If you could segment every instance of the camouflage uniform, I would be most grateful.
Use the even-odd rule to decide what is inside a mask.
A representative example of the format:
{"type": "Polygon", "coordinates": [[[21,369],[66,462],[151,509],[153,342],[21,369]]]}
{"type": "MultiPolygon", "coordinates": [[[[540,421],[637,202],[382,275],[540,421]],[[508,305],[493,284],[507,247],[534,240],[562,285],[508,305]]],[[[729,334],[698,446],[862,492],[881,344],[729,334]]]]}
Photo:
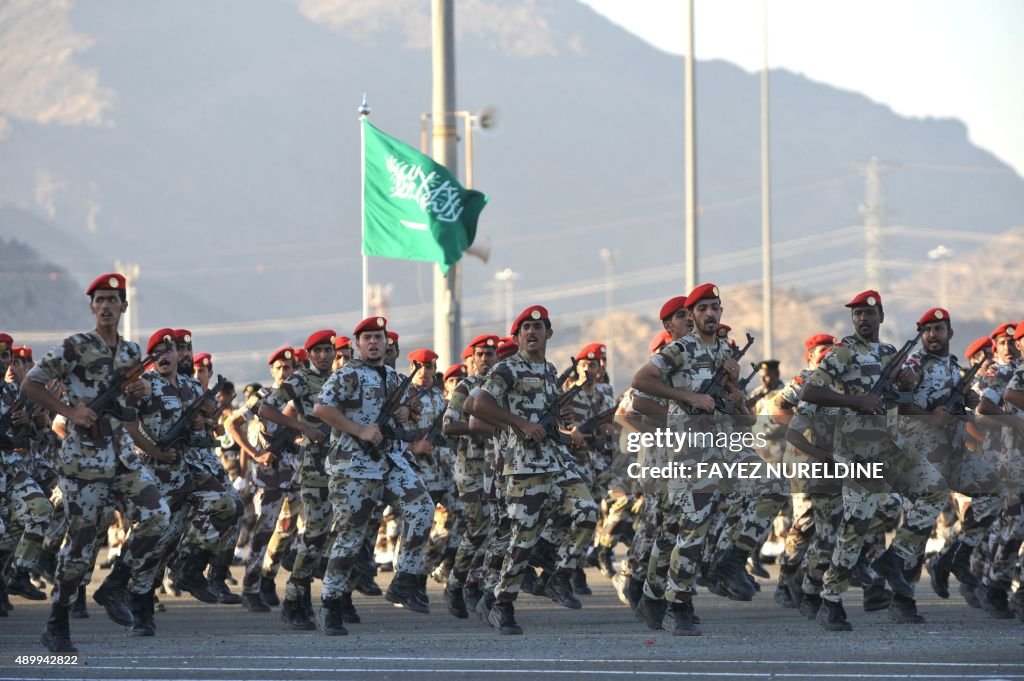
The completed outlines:
{"type": "MultiPolygon", "coordinates": [[[[168,527],[171,513],[151,473],[145,468],[134,451],[130,437],[117,419],[100,416],[97,422],[100,435],[94,438],[88,431],[69,422],[58,460],[61,488],[69,523],[68,537],[58,557],[54,603],[63,606],[71,604],[76,596],[79,584],[95,560],[95,541],[101,514],[110,504],[111,496],[122,497],[134,506],[137,518],[122,550],[120,561],[133,571],[139,570],[168,527]]],[[[62,382],[68,399],[75,403],[86,403],[101,392],[116,369],[131,367],[142,359],[138,345],[120,338],[116,348],[111,349],[97,332],[86,332],[66,338],[61,346],[53,349],[27,374],[26,379],[43,385],[54,379],[62,382]]]]}
{"type": "MultiPolygon", "coordinates": [[[[260,592],[261,581],[265,577],[264,560],[270,540],[276,528],[279,515],[286,498],[290,500],[297,499],[297,493],[291,485],[298,465],[293,446],[289,445],[278,455],[273,455],[267,465],[251,462],[250,475],[256,489],[253,501],[257,516],[250,543],[250,551],[243,580],[243,593],[254,594],[260,592]]],[[[261,402],[270,395],[272,388],[265,387],[250,397],[242,407],[233,414],[232,418],[242,417],[248,421],[247,439],[257,451],[265,451],[279,425],[260,419],[257,414],[261,402]]]]}
{"type": "MultiPolygon", "coordinates": [[[[454,480],[458,491],[461,508],[461,539],[448,580],[450,588],[458,588],[470,583],[478,583],[481,575],[471,576],[471,569],[475,562],[479,565],[483,563],[483,549],[492,525],[490,504],[485,500],[484,482],[487,462],[493,460],[493,442],[476,436],[465,436],[458,438],[455,450],[454,480]]],[[[460,423],[468,424],[469,415],[464,411],[464,403],[473,390],[483,384],[484,376],[472,375],[462,379],[452,392],[444,418],[444,424],[460,423]]]]}
{"type": "MultiPolygon", "coordinates": [[[[845,409],[837,429],[834,453],[836,461],[845,463],[882,462],[886,463],[886,480],[900,491],[909,495],[913,502],[889,549],[901,560],[905,571],[912,571],[918,563],[935,521],[945,501],[945,480],[897,431],[897,409],[891,406],[884,416],[855,415],[845,409]]],[[[881,486],[865,486],[844,480],[843,491],[843,516],[830,566],[824,577],[823,599],[838,602],[847,587],[850,572],[861,556],[864,542],[883,495],[881,486]]],[[[810,385],[835,386],[848,395],[867,394],[897,353],[892,345],[865,341],[858,335],[846,337],[826,355],[809,379],[810,385]]]]}
{"type": "MultiPolygon", "coordinates": [[[[402,510],[404,525],[401,548],[397,561],[398,571],[418,575],[421,571],[423,554],[433,518],[433,504],[422,482],[404,455],[404,443],[387,439],[376,449],[370,451],[348,433],[333,429],[325,467],[329,480],[329,498],[339,530],[331,549],[321,595],[323,601],[338,599],[351,591],[350,575],[365,541],[367,528],[375,507],[382,501],[402,510]]],[[[390,367],[369,365],[360,360],[352,360],[333,374],[325,383],[319,395],[318,402],[341,410],[346,417],[359,424],[368,425],[375,423],[389,391],[397,389],[399,382],[398,374],[390,367]]]]}
{"type": "MultiPolygon", "coordinates": [[[[328,445],[326,436],[324,444],[317,444],[304,437],[300,451],[299,483],[304,529],[299,538],[294,565],[286,587],[286,599],[291,600],[300,600],[307,595],[311,580],[318,570],[334,517],[328,498],[328,479],[324,467],[324,459],[328,445]]],[[[295,405],[299,420],[319,428],[326,433],[329,429],[314,413],[315,402],[328,376],[312,367],[297,370],[268,396],[264,403],[280,411],[290,402],[295,405]]]]}
{"type": "MultiPolygon", "coordinates": [[[[554,515],[563,517],[571,527],[557,551],[557,571],[572,572],[592,538],[597,518],[597,508],[585,483],[569,459],[567,450],[549,438],[538,444],[522,442],[515,433],[506,437],[504,473],[507,477],[506,494],[508,513],[511,520],[510,551],[502,564],[499,582],[493,593],[500,602],[510,602],[516,599],[532,551],[544,526],[543,507],[549,502],[554,515]]],[[[557,374],[553,364],[532,362],[524,350],[495,364],[481,387],[499,403],[507,402],[509,411],[535,423],[539,422],[558,396],[557,374]]]]}
{"type": "MultiPolygon", "coordinates": [[[[6,521],[8,531],[0,534],[0,569],[4,568],[5,556],[13,551],[13,559],[8,568],[10,572],[30,570],[34,568],[41,552],[45,529],[52,515],[52,507],[45,493],[33,477],[34,459],[30,441],[29,449],[19,451],[0,445],[0,475],[6,480],[6,488],[0,500],[0,522],[6,521]]],[[[0,418],[12,409],[20,394],[19,387],[13,383],[4,383],[0,388],[0,418]]],[[[0,435],[13,435],[14,427],[8,432],[0,435]]]]}

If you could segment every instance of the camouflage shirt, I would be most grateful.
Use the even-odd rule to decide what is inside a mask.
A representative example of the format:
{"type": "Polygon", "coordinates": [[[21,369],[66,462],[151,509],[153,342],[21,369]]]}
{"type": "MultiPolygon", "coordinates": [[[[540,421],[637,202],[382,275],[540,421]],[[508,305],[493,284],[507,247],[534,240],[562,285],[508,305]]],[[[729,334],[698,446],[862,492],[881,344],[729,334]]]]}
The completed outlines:
{"type": "MultiPolygon", "coordinates": [[[[914,352],[908,360],[906,366],[914,372],[917,378],[913,394],[913,404],[922,409],[929,409],[946,402],[963,373],[957,359],[954,355],[940,356],[919,350],[914,352]]],[[[955,421],[950,420],[944,428],[937,429],[929,423],[927,417],[904,414],[901,418],[901,430],[916,442],[922,451],[931,452],[937,445],[950,442],[955,428],[955,421]]]]}
{"type": "MultiPolygon", "coordinates": [[[[409,418],[405,421],[400,421],[399,425],[417,439],[426,438],[436,419],[443,416],[446,410],[446,405],[441,390],[435,387],[424,390],[410,385],[401,403],[409,409],[409,418]]],[[[415,455],[413,462],[429,490],[438,489],[441,482],[446,479],[446,472],[441,469],[438,456],[440,448],[434,447],[434,455],[415,455]]]]}
{"type": "MultiPolygon", "coordinates": [[[[719,367],[732,357],[732,350],[725,340],[717,337],[711,344],[705,344],[696,333],[682,337],[668,344],[648,360],[659,372],[663,380],[672,387],[698,393],[713,377],[719,367]]],[[[681,429],[683,422],[693,418],[682,405],[672,400],[668,407],[668,419],[677,429],[681,429]]],[[[723,432],[730,430],[730,418],[721,419],[705,419],[702,428],[712,425],[712,420],[717,428],[723,432]]]]}
{"type": "MultiPolygon", "coordinates": [[[[555,367],[549,362],[540,363],[531,361],[524,351],[519,352],[497,363],[488,374],[481,388],[493,397],[499,404],[507,404],[508,411],[533,423],[540,423],[560,393],[556,383],[558,376],[555,367]]],[[[504,473],[508,475],[531,474],[562,471],[570,455],[565,447],[549,437],[538,444],[522,442],[520,438],[509,436],[509,446],[504,449],[505,459],[504,473]]]]}
{"type": "MultiPolygon", "coordinates": [[[[26,379],[44,385],[53,379],[62,382],[69,404],[87,403],[100,394],[108,385],[116,370],[132,368],[142,360],[142,354],[138,345],[119,337],[116,348],[111,348],[96,331],[91,331],[67,337],[61,345],[50,350],[29,372],[26,379]]],[[[130,469],[139,469],[142,465],[136,454],[130,437],[119,420],[101,416],[98,422],[101,426],[98,437],[91,436],[88,430],[79,428],[69,421],[59,457],[59,468],[63,476],[88,480],[114,477],[119,462],[130,469]]],[[[125,407],[125,394],[118,396],[119,405],[125,407]]]]}
{"type": "MultiPolygon", "coordinates": [[[[465,403],[472,391],[483,384],[485,377],[480,375],[471,375],[462,379],[452,392],[443,421],[446,426],[455,423],[462,423],[468,426],[469,414],[463,410],[465,403]]],[[[466,460],[478,460],[486,458],[486,450],[490,440],[486,440],[472,436],[462,436],[456,439],[456,455],[466,460]]]]}
{"type": "MultiPolygon", "coordinates": [[[[276,389],[267,396],[263,403],[280,411],[289,403],[293,403],[296,407],[298,421],[312,425],[329,434],[329,429],[314,413],[315,403],[328,377],[311,367],[297,370],[276,389]]],[[[300,463],[301,485],[309,487],[327,487],[327,479],[324,467],[324,457],[326,450],[326,440],[323,449],[304,437],[300,455],[300,463]]]]}
{"type": "MultiPolygon", "coordinates": [[[[338,409],[349,419],[359,424],[370,425],[375,423],[389,394],[398,388],[401,381],[395,370],[387,366],[372,366],[358,359],[354,359],[333,373],[322,386],[317,402],[338,409]]],[[[383,479],[386,469],[393,466],[412,468],[404,457],[405,444],[398,441],[386,440],[375,449],[340,430],[332,429],[331,442],[325,466],[328,475],[360,479],[383,479]]]]}

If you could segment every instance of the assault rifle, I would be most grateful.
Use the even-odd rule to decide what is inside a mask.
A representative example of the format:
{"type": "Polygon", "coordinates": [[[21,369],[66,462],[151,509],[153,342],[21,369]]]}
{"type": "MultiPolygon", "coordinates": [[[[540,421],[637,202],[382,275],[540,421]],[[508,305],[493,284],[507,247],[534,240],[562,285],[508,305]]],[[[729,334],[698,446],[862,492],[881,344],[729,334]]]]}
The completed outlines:
{"type": "MultiPolygon", "coordinates": [[[[375,423],[380,428],[383,438],[380,444],[364,446],[364,451],[375,460],[380,458],[380,446],[388,439],[395,440],[402,439],[403,432],[388,426],[387,422],[392,419],[394,413],[400,405],[401,401],[413,379],[423,366],[418,362],[414,362],[412,372],[402,380],[396,389],[387,395],[375,423]]],[[[382,373],[382,377],[387,375],[382,373]]]]}
{"type": "Polygon", "coordinates": [[[192,447],[201,448],[212,447],[216,445],[206,432],[200,433],[192,431],[191,424],[194,417],[205,401],[209,399],[222,388],[227,379],[218,374],[216,384],[192,402],[182,413],[163,436],[156,442],[156,446],[163,451],[168,451],[172,449],[192,447]]]}
{"type": "Polygon", "coordinates": [[[95,397],[86,406],[96,414],[97,420],[88,430],[88,435],[94,439],[101,437],[100,418],[106,416],[115,418],[121,421],[135,421],[138,417],[137,412],[134,408],[122,407],[118,401],[118,397],[123,394],[125,385],[138,379],[161,358],[164,353],[162,346],[160,350],[150,354],[137,364],[115,370],[109,384],[95,397]]]}
{"type": "MultiPolygon", "coordinates": [[[[716,370],[712,378],[703,383],[698,393],[711,396],[715,402],[715,410],[728,414],[735,414],[735,405],[728,397],[728,393],[723,385],[723,381],[726,375],[726,370],[724,364],[716,370]]],[[[755,338],[747,332],[746,337],[746,344],[740,349],[732,351],[732,359],[738,360],[742,358],[753,344],[755,338]]],[[[691,409],[690,414],[697,415],[710,413],[700,409],[691,409]]]]}
{"type": "Polygon", "coordinates": [[[0,417],[0,448],[9,449],[24,449],[28,447],[28,437],[25,432],[26,428],[22,427],[12,428],[12,421],[14,412],[22,409],[26,406],[27,398],[22,392],[5,414],[0,417]]]}
{"type": "Polygon", "coordinates": [[[577,384],[561,395],[555,397],[545,410],[538,424],[544,428],[548,437],[565,446],[571,445],[571,437],[557,429],[557,421],[562,407],[567,404],[585,387],[592,383],[593,378],[589,375],[584,382],[577,384]]]}
{"type": "MultiPolygon", "coordinates": [[[[941,405],[948,412],[952,416],[961,416],[966,415],[966,395],[975,377],[990,356],[985,350],[985,360],[978,362],[966,372],[962,376],[954,386],[950,394],[941,405]]],[[[940,405],[936,402],[928,405],[928,410],[931,411],[940,405]]]]}
{"type": "MultiPolygon", "coordinates": [[[[896,380],[903,366],[914,347],[918,343],[924,332],[922,328],[913,339],[907,341],[883,370],[879,379],[872,387],[868,394],[882,396],[884,401],[889,401],[895,404],[911,404],[914,395],[910,392],[896,390],[896,380]]],[[[885,414],[885,404],[883,404],[878,414],[885,414]]]]}
{"type": "Polygon", "coordinates": [[[445,438],[442,431],[443,418],[447,408],[445,406],[435,418],[423,439],[427,440],[434,446],[438,446],[445,443],[445,438]]]}
{"type": "Polygon", "coordinates": [[[570,376],[576,374],[578,361],[575,357],[571,357],[571,366],[561,373],[556,380],[556,387],[560,388],[570,376]]]}

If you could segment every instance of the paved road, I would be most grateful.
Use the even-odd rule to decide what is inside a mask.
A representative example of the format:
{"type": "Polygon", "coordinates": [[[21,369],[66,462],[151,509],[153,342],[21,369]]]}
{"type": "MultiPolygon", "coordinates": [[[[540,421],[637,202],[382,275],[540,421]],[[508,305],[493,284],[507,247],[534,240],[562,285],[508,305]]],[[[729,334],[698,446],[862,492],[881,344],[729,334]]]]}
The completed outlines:
{"type": "MultiPolygon", "coordinates": [[[[433,679],[618,679],[630,675],[644,678],[925,679],[1024,679],[1024,624],[1018,620],[998,621],[957,601],[942,601],[928,593],[921,596],[920,609],[929,622],[922,625],[895,625],[883,613],[865,613],[857,607],[847,607],[855,631],[831,635],[792,610],[783,610],[772,601],[770,584],[750,603],[739,604],[702,593],[696,603],[707,633],[702,638],[674,638],[666,632],[648,631],[618,602],[608,581],[592,570],[588,577],[595,590],[582,611],[571,611],[531,596],[520,597],[517,618],[527,633],[521,637],[499,637],[475,619],[458,621],[446,613],[438,586],[431,583],[432,615],[424,616],[393,607],[381,598],[355,598],[364,623],[349,626],[349,636],[328,638],[316,633],[285,630],[277,612],[259,615],[246,612],[239,606],[209,606],[186,597],[165,599],[169,611],[158,615],[158,635],[153,638],[133,638],[106,618],[102,609],[90,599],[90,620],[72,620],[73,639],[81,651],[77,668],[16,665],[15,656],[44,654],[39,641],[48,606],[14,598],[16,610],[0,620],[0,681],[56,678],[92,680],[165,679],[354,680],[433,679]]],[[[848,602],[859,607],[859,591],[848,602]]]]}

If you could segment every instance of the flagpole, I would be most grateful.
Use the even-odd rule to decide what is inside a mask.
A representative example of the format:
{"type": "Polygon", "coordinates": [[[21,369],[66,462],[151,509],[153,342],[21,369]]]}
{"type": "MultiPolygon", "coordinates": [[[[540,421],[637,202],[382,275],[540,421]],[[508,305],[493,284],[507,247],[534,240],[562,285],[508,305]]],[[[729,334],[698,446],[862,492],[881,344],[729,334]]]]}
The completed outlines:
{"type": "Polygon", "coordinates": [[[368,258],[365,254],[365,194],[366,170],[365,147],[365,130],[363,122],[369,115],[371,110],[367,102],[366,95],[364,92],[361,104],[358,109],[360,124],[361,150],[361,184],[360,188],[361,202],[361,233],[363,242],[361,248],[363,252],[362,259],[362,319],[369,318],[369,309],[368,292],[369,288],[368,265],[368,258]]]}

